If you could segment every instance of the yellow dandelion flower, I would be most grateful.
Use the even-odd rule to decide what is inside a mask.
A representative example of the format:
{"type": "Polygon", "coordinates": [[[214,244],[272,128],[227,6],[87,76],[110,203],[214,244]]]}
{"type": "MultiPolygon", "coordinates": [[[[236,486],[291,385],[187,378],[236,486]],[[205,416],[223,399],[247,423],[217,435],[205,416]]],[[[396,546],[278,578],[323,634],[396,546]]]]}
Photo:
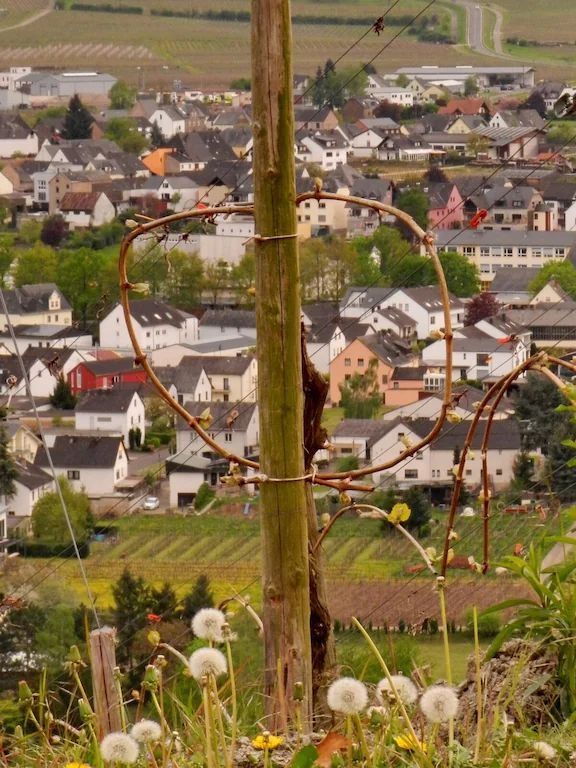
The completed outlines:
{"type": "Polygon", "coordinates": [[[260,734],[253,739],[251,743],[254,748],[261,750],[271,750],[280,746],[284,743],[284,739],[281,737],[275,736],[271,734],[260,734]]]}
{"type": "Polygon", "coordinates": [[[394,740],[397,746],[401,749],[411,751],[415,751],[417,750],[423,753],[427,753],[427,746],[425,742],[422,742],[416,738],[411,733],[407,732],[394,737],[394,740]]]}
{"type": "Polygon", "coordinates": [[[65,767],[66,768],[91,768],[91,766],[85,763],[71,762],[73,763],[67,763],[65,767]]]}
{"type": "Polygon", "coordinates": [[[407,521],[410,517],[411,513],[411,509],[407,504],[403,503],[396,503],[392,508],[388,515],[388,521],[395,525],[407,521]]]}

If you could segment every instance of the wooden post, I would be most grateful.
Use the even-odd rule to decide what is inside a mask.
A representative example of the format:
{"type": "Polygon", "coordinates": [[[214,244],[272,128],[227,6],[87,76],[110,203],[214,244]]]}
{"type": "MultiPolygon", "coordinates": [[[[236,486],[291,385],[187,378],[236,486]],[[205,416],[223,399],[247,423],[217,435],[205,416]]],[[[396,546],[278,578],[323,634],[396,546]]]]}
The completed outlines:
{"type": "MultiPolygon", "coordinates": [[[[296,230],[290,0],[252,0],[252,79],[254,154],[257,349],[259,369],[260,457],[261,472],[273,478],[297,478],[304,474],[302,368],[300,350],[300,288],[296,230]]],[[[305,729],[311,724],[311,663],[307,510],[305,486],[302,480],[282,483],[261,483],[262,564],[266,710],[269,717],[267,727],[275,730],[285,728],[294,713],[292,695],[295,682],[303,683],[302,713],[305,729]]]]}
{"type": "Polygon", "coordinates": [[[121,705],[114,677],[114,670],[116,666],[115,645],[116,631],[110,627],[104,627],[90,632],[90,653],[94,703],[94,709],[96,716],[96,732],[99,739],[111,732],[116,732],[122,730],[121,715],[121,705]]]}

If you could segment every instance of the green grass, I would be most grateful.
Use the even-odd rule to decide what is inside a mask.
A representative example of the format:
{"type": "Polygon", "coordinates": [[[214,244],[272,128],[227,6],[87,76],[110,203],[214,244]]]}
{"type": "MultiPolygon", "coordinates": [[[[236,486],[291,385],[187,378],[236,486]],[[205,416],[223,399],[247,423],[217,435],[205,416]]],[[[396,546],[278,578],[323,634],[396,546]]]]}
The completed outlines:
{"type": "Polygon", "coordinates": [[[339,407],[335,407],[331,408],[325,408],[322,417],[322,424],[330,435],[332,434],[338,425],[344,418],[344,409],[339,407]]]}

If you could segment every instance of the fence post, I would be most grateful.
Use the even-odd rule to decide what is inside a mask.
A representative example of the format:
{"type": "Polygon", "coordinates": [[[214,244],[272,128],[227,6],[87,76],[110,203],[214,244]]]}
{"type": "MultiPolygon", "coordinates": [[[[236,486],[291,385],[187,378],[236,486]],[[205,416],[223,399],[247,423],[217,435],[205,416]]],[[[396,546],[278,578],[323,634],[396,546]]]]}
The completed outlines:
{"type": "Polygon", "coordinates": [[[114,678],[114,670],[116,666],[115,644],[116,630],[110,627],[103,627],[90,632],[90,651],[94,704],[94,709],[96,717],[96,732],[99,739],[112,732],[116,732],[122,730],[121,715],[121,703],[114,678]]]}

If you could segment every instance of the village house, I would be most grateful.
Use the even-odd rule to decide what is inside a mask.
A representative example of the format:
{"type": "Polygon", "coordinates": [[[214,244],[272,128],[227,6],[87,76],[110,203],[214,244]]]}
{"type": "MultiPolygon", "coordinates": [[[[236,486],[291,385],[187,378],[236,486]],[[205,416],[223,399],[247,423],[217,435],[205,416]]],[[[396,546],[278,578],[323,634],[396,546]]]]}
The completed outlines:
{"type": "Polygon", "coordinates": [[[8,499],[8,527],[11,535],[26,535],[30,525],[30,520],[34,506],[40,498],[46,494],[55,490],[55,482],[53,476],[38,466],[23,460],[17,460],[15,464],[17,475],[14,482],[15,494],[8,499]]]}
{"type": "Polygon", "coordinates": [[[34,156],[38,151],[38,138],[36,134],[26,123],[18,112],[0,112],[0,158],[10,158],[16,155],[34,156]]]}
{"type": "Polygon", "coordinates": [[[20,324],[12,326],[11,331],[7,326],[0,334],[0,346],[4,346],[9,353],[16,354],[16,348],[22,353],[26,352],[30,347],[41,347],[45,349],[58,349],[69,348],[83,350],[88,353],[93,345],[93,339],[90,333],[79,331],[77,327],[71,325],[67,326],[57,325],[20,324]],[[12,337],[14,333],[15,343],[12,337]]]}
{"type": "MultiPolygon", "coordinates": [[[[349,237],[364,236],[371,236],[382,222],[383,217],[382,213],[364,205],[348,202],[346,206],[347,219],[346,228],[349,237]]],[[[388,205],[392,205],[392,199],[394,187],[392,182],[382,179],[363,178],[356,181],[350,191],[351,196],[358,197],[388,205]]]]}
{"type": "Polygon", "coordinates": [[[367,335],[353,340],[330,362],[329,369],[330,376],[329,399],[332,405],[338,405],[341,400],[341,388],[354,374],[364,375],[373,368],[375,380],[375,389],[382,394],[382,402],[385,402],[385,395],[390,377],[395,368],[400,365],[411,365],[415,363],[410,354],[410,346],[392,334],[380,332],[367,335]]]}
{"type": "MultiPolygon", "coordinates": [[[[115,495],[117,487],[128,474],[128,459],[122,438],[105,435],[90,436],[72,435],[59,435],[54,438],[54,442],[49,448],[56,475],[62,475],[67,479],[74,490],[83,490],[90,498],[100,498],[115,495]]],[[[46,448],[42,446],[37,453],[33,464],[46,470],[49,466],[46,448]]]]}
{"type": "MultiPolygon", "coordinates": [[[[179,343],[190,343],[198,340],[198,319],[192,315],[165,303],[151,298],[130,301],[131,317],[136,335],[142,348],[146,351],[179,343]]],[[[99,329],[101,347],[133,351],[124,316],[122,306],[118,303],[100,322],[99,329]]]]}
{"type": "Polygon", "coordinates": [[[451,182],[439,182],[429,184],[427,192],[429,204],[428,211],[428,220],[430,228],[434,230],[443,229],[458,229],[462,227],[464,219],[463,203],[463,199],[456,185],[451,182]]]}
{"type": "Polygon", "coordinates": [[[425,379],[428,369],[426,365],[420,366],[412,366],[396,367],[389,378],[387,390],[385,394],[386,406],[396,407],[413,403],[419,401],[425,390],[425,379]]]}
{"type": "MultiPolygon", "coordinates": [[[[428,486],[432,495],[432,499],[438,502],[447,500],[453,486],[454,451],[464,446],[469,426],[469,422],[463,421],[458,424],[445,423],[435,440],[415,455],[404,460],[389,470],[373,473],[374,483],[381,485],[389,485],[404,489],[414,486],[428,486]]],[[[394,461],[405,449],[406,443],[416,444],[429,434],[436,423],[434,419],[418,418],[406,419],[401,417],[390,421],[378,421],[355,419],[346,419],[340,423],[331,437],[331,443],[336,446],[336,455],[355,455],[364,461],[376,464],[381,464],[394,461]]],[[[514,462],[521,447],[519,425],[516,419],[503,419],[494,421],[487,453],[490,491],[503,490],[508,486],[513,477],[514,462]]],[[[477,460],[467,462],[464,478],[465,484],[471,490],[479,488],[481,482],[482,462],[477,460]]],[[[482,430],[477,430],[472,441],[472,449],[479,453],[483,436],[482,430]]]]}
{"type": "Polygon", "coordinates": [[[349,148],[347,141],[339,130],[317,131],[309,135],[305,135],[300,132],[296,145],[296,159],[305,163],[312,163],[321,167],[323,171],[333,170],[340,164],[345,164],[348,158],[349,148]]]}
{"type": "Polygon", "coordinates": [[[62,198],[60,205],[60,211],[70,230],[91,228],[98,227],[113,221],[116,215],[116,210],[113,204],[104,192],[91,192],[87,193],[75,192],[66,192],[62,198]]]}
{"type": "Polygon", "coordinates": [[[89,430],[93,435],[101,432],[121,435],[126,446],[130,444],[129,435],[131,430],[140,430],[141,443],[144,443],[146,430],[144,401],[138,392],[133,388],[123,389],[119,386],[111,389],[93,389],[85,393],[77,403],[74,412],[76,431],[89,430]]]}
{"type": "Polygon", "coordinates": [[[179,363],[175,366],[155,366],[155,373],[163,385],[177,402],[182,405],[185,401],[206,402],[212,400],[212,386],[203,364],[204,357],[188,357],[188,361],[184,366],[179,363]]]}
{"type": "Polygon", "coordinates": [[[147,376],[144,370],[140,367],[135,366],[133,358],[124,357],[91,361],[83,361],[70,371],[67,379],[74,394],[94,389],[108,389],[116,386],[121,387],[127,384],[142,384],[146,382],[147,376]]]}
{"type": "Polygon", "coordinates": [[[4,431],[8,441],[7,445],[9,453],[15,460],[29,463],[33,462],[36,453],[42,442],[29,428],[18,419],[10,419],[2,423],[1,427],[4,431]]]}
{"type": "Polygon", "coordinates": [[[41,284],[25,284],[20,287],[4,291],[5,301],[7,306],[9,321],[13,324],[70,325],[72,321],[72,309],[68,301],[55,283],[43,283],[41,284]]]}

